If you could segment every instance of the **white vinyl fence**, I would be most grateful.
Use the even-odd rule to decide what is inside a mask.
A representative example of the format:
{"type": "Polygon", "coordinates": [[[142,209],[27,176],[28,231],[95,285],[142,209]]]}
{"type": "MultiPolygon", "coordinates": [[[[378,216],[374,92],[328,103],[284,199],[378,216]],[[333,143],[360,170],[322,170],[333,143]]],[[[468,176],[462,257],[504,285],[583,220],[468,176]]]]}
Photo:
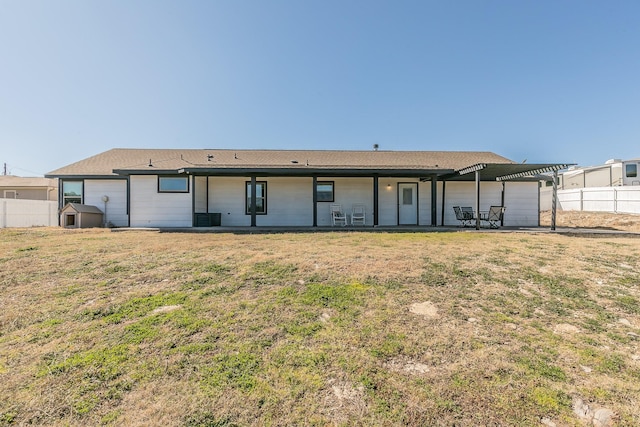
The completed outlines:
{"type": "Polygon", "coordinates": [[[0,198],[0,228],[17,227],[50,226],[58,226],[58,201],[52,201],[36,200],[10,199],[0,198]]]}
{"type": "MultiPolygon", "coordinates": [[[[557,209],[562,210],[593,211],[640,214],[640,186],[622,186],[618,187],[592,187],[573,189],[558,190],[558,204],[557,209]]],[[[551,210],[552,192],[552,188],[542,188],[540,195],[540,210],[551,210]]]]}

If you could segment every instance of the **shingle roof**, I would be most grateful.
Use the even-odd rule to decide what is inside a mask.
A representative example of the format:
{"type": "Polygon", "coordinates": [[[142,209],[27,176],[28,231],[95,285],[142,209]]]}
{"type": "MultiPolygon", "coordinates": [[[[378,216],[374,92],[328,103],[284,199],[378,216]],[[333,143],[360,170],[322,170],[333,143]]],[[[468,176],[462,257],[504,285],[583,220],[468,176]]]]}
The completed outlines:
{"type": "Polygon", "coordinates": [[[40,177],[23,177],[8,175],[0,176],[0,187],[10,187],[14,188],[37,187],[53,188],[57,187],[57,183],[55,179],[46,178],[40,177]]]}
{"type": "Polygon", "coordinates": [[[92,213],[103,214],[103,211],[101,210],[97,207],[92,205],[88,205],[75,203],[68,203],[63,207],[62,211],[65,211],[69,209],[72,209],[79,213],[92,213]]]}
{"type": "Polygon", "coordinates": [[[200,169],[210,171],[218,169],[230,170],[235,169],[298,169],[302,172],[306,169],[321,169],[408,170],[418,171],[423,170],[457,170],[479,163],[497,163],[512,164],[511,160],[490,152],[436,151],[351,151],[329,150],[239,150],[217,149],[113,149],[47,173],[48,177],[73,176],[115,176],[119,173],[153,173],[157,171],[176,171],[186,169],[193,171],[200,169]]]}

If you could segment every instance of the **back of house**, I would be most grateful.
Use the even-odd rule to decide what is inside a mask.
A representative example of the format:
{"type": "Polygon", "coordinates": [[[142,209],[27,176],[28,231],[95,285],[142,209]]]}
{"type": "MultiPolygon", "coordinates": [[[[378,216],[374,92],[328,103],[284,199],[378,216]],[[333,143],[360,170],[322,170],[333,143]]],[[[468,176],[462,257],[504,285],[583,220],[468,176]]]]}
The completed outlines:
{"type": "Polygon", "coordinates": [[[60,178],[59,207],[72,203],[96,206],[104,213],[104,223],[117,227],[199,227],[222,226],[234,227],[277,226],[314,227],[331,226],[331,205],[340,205],[350,225],[353,207],[364,208],[364,219],[356,223],[362,226],[432,226],[457,224],[452,206],[470,206],[479,211],[488,211],[491,206],[508,206],[503,225],[534,226],[539,225],[539,192],[536,174],[566,168],[567,164],[520,164],[490,152],[422,151],[265,150],[181,149],[113,149],[47,173],[47,177],[60,178]]]}

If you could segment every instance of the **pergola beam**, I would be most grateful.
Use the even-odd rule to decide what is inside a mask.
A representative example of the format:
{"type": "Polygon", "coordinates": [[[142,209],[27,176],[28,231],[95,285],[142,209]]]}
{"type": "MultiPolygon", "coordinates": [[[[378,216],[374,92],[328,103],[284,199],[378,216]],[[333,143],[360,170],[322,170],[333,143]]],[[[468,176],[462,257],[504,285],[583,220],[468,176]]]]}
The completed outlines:
{"type": "Polygon", "coordinates": [[[568,168],[571,165],[565,164],[559,164],[546,167],[531,170],[522,172],[505,175],[496,177],[496,181],[503,181],[534,176],[537,175],[550,172],[556,172],[559,170],[568,168]]]}

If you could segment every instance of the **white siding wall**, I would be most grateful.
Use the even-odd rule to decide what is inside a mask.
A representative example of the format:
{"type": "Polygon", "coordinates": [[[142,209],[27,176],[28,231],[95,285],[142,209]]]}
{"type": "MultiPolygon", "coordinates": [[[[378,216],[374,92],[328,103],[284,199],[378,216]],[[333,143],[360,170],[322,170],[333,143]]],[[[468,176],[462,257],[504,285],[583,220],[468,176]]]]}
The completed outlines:
{"type": "Polygon", "coordinates": [[[341,204],[346,213],[350,215],[353,204],[363,204],[365,207],[365,225],[373,225],[373,178],[318,178],[318,181],[334,181],[334,202],[318,202],[318,226],[324,226],[331,225],[330,205],[334,203],[341,204]]]}
{"type": "Polygon", "coordinates": [[[393,226],[398,224],[397,199],[397,183],[401,181],[404,182],[409,182],[409,180],[392,178],[379,178],[379,194],[378,192],[379,206],[378,210],[379,218],[379,226],[393,226]]]}
{"type": "MultiPolygon", "coordinates": [[[[420,182],[418,187],[419,205],[419,225],[431,225],[431,184],[430,180],[425,182],[420,182]]],[[[437,219],[437,212],[436,217],[437,219]]]]}
{"type": "MultiPolygon", "coordinates": [[[[505,182],[505,200],[504,204],[506,208],[504,219],[504,226],[537,226],[539,222],[538,193],[538,182],[529,183],[511,182],[505,182]]],[[[475,211],[475,182],[446,182],[445,225],[458,225],[452,206],[471,206],[475,211]]],[[[480,211],[488,211],[491,206],[500,206],[502,202],[502,182],[480,182],[480,211]]]]}
{"type": "Polygon", "coordinates": [[[312,178],[284,177],[258,179],[267,182],[267,215],[257,215],[256,222],[258,226],[313,226],[313,182],[312,178]]]}
{"type": "Polygon", "coordinates": [[[101,198],[106,195],[110,198],[106,204],[106,215],[105,222],[111,222],[114,226],[124,227],[128,226],[128,218],[126,208],[127,199],[126,190],[126,180],[90,180],[88,179],[84,181],[84,204],[96,206],[105,213],[105,204],[101,198]]]}
{"type": "MultiPolygon", "coordinates": [[[[446,199],[445,212],[445,225],[458,225],[459,221],[456,218],[453,210],[453,206],[471,206],[475,211],[475,181],[469,182],[447,182],[445,198],[446,199]]],[[[491,205],[501,205],[502,184],[498,182],[481,182],[480,187],[480,211],[488,211],[491,205]]],[[[537,195],[536,197],[536,210],[537,208],[537,195]]]]}
{"type": "MultiPolygon", "coordinates": [[[[191,193],[157,193],[157,176],[131,176],[131,227],[171,226],[176,227],[192,227],[192,204],[191,193]]],[[[258,215],[256,221],[258,226],[311,226],[313,222],[313,178],[279,177],[257,179],[267,182],[267,215],[258,215]]],[[[208,211],[221,213],[221,226],[250,226],[251,216],[245,214],[245,187],[248,177],[209,177],[209,202],[208,211]]],[[[408,178],[379,178],[379,226],[397,226],[397,183],[402,182],[418,182],[419,225],[431,225],[431,183],[408,178]]],[[[538,204],[538,183],[507,182],[505,188],[505,226],[537,226],[539,221],[538,204]]],[[[319,177],[318,181],[334,181],[335,203],[341,204],[348,213],[354,203],[365,204],[367,225],[373,225],[373,178],[325,178],[319,177]]],[[[475,199],[475,182],[447,182],[446,187],[445,225],[458,225],[452,206],[473,206],[475,199]]],[[[481,182],[481,211],[488,211],[490,206],[501,204],[502,183],[497,182],[481,182]]],[[[329,209],[330,202],[318,202],[318,226],[327,226],[331,224],[329,209]]],[[[437,224],[441,226],[442,198],[442,183],[438,183],[438,203],[436,211],[437,224]]],[[[205,188],[204,179],[198,179],[199,188],[205,188]]],[[[197,199],[202,201],[206,198],[199,192],[197,199]]],[[[100,202],[89,203],[101,207],[100,202]]],[[[193,182],[189,188],[193,192],[193,182]]]]}
{"type": "MultiPolygon", "coordinates": [[[[267,182],[267,215],[257,215],[256,222],[258,226],[313,226],[313,182],[312,178],[269,177],[257,179],[267,182]]],[[[250,179],[246,177],[209,177],[209,212],[221,212],[221,226],[250,226],[250,215],[245,215],[245,183],[250,179]]],[[[350,212],[353,204],[360,203],[366,206],[366,225],[373,225],[373,178],[327,178],[319,177],[317,181],[334,181],[334,202],[318,202],[317,226],[331,226],[329,207],[332,203],[341,204],[346,211],[350,212]]]]}
{"type": "MultiPolygon", "coordinates": [[[[250,216],[245,214],[245,182],[250,179],[243,177],[209,177],[209,213],[221,213],[221,226],[250,226],[251,222],[250,216]]],[[[267,184],[267,197],[270,198],[270,188],[267,184]]]]}
{"type": "MultiPolygon", "coordinates": [[[[158,193],[157,188],[157,181],[158,177],[154,174],[149,176],[131,176],[130,180],[131,198],[131,227],[192,227],[192,197],[191,192],[187,193],[158,193]]],[[[190,183],[190,191],[192,191],[192,186],[190,183]]]]}
{"type": "MultiPolygon", "coordinates": [[[[539,226],[539,214],[538,193],[539,187],[537,182],[505,182],[505,204],[506,210],[504,216],[504,226],[539,226]]],[[[495,205],[500,205],[500,197],[496,201],[495,205]]]]}
{"type": "Polygon", "coordinates": [[[195,213],[207,213],[207,177],[201,176],[196,176],[192,178],[194,182],[193,190],[195,193],[195,213]]]}

